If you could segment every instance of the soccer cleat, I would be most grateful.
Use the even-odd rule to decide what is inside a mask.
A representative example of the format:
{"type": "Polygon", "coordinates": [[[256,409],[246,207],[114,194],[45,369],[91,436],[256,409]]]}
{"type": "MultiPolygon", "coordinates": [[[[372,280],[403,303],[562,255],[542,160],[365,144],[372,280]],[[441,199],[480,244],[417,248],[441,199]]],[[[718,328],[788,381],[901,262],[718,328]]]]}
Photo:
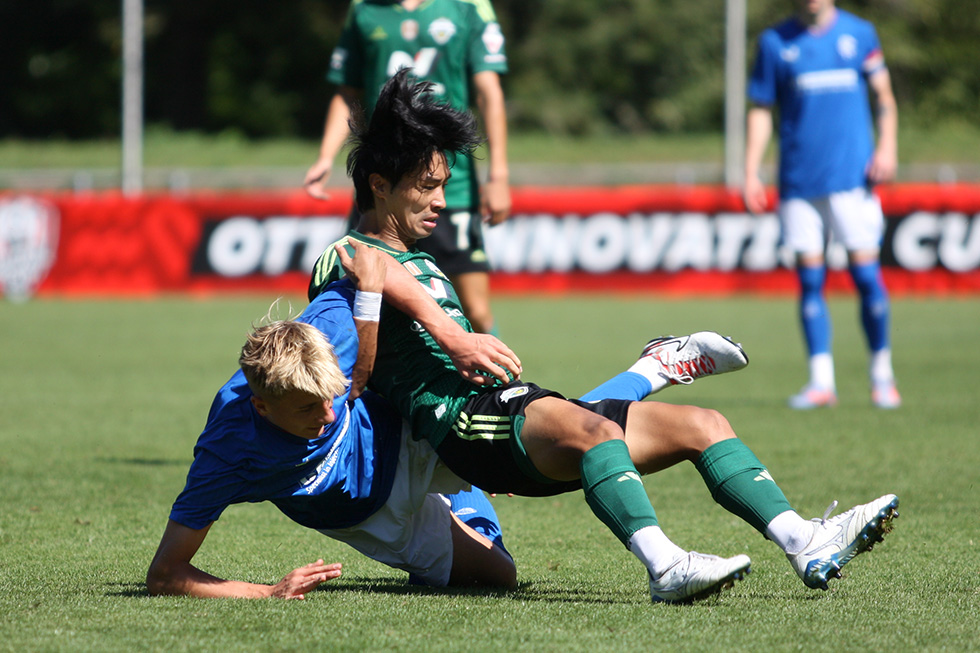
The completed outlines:
{"type": "Polygon", "coordinates": [[[790,408],[798,410],[807,410],[822,407],[832,407],[837,405],[837,396],[834,390],[830,389],[820,389],[808,385],[802,389],[799,393],[790,397],[788,403],[790,408]]]}
{"type": "Polygon", "coordinates": [[[681,557],[656,580],[650,577],[650,591],[653,602],[682,603],[695,601],[732,587],[735,581],[743,579],[750,571],[751,560],[745,555],[738,555],[731,558],[726,558],[694,552],[690,552],[681,557]]]}
{"type": "Polygon", "coordinates": [[[748,357],[740,345],[714,332],[704,331],[680,337],[668,336],[656,338],[648,342],[641,353],[640,360],[649,359],[657,366],[657,374],[672,385],[691,384],[694,380],[705,376],[721,374],[742,369],[748,364],[748,357]]]}
{"type": "Polygon", "coordinates": [[[894,409],[900,407],[902,402],[901,397],[894,383],[876,384],[872,389],[871,399],[874,406],[883,409],[894,409]]]}
{"type": "Polygon", "coordinates": [[[829,506],[822,519],[814,519],[814,534],[808,545],[799,553],[786,556],[807,587],[826,590],[829,579],[841,577],[841,568],[856,556],[873,548],[892,528],[892,520],[898,517],[897,507],[899,502],[897,495],[889,494],[867,504],[860,505],[832,518],[827,518],[837,505],[837,500],[829,506]]]}

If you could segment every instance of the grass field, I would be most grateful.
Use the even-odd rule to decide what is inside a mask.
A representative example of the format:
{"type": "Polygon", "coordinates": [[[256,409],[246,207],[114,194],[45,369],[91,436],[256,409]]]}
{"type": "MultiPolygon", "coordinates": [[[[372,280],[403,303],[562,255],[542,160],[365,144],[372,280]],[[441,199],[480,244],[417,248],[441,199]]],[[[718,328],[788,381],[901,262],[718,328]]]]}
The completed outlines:
{"type": "MultiPolygon", "coordinates": [[[[722,133],[632,134],[567,137],[544,134],[514,132],[508,138],[508,152],[511,163],[611,164],[655,162],[722,162],[724,158],[724,137],[722,133]]],[[[144,165],[149,166],[174,167],[249,167],[266,166],[307,167],[313,164],[319,145],[319,141],[294,138],[251,140],[234,131],[217,134],[177,132],[150,126],[144,136],[144,165]]],[[[120,145],[117,139],[86,141],[0,139],[0,168],[86,168],[117,167],[120,162],[120,145]]],[[[949,123],[926,129],[902,124],[900,137],[900,163],[976,163],[976,153],[980,148],[980,127],[972,124],[949,123]]]]}
{"type": "Polygon", "coordinates": [[[174,498],[179,492],[214,391],[230,374],[248,324],[266,312],[270,296],[207,300],[105,301],[35,301],[21,305],[0,303],[0,603],[0,651],[260,650],[537,651],[977,650],[980,646],[980,416],[978,327],[980,311],[976,300],[896,300],[893,305],[895,363],[906,405],[894,412],[869,408],[863,347],[852,300],[833,300],[840,406],[830,411],[799,413],[785,409],[785,398],[804,382],[803,356],[791,299],[662,300],[654,298],[497,298],[495,305],[504,339],[523,357],[526,378],[573,395],[629,365],[649,336],[708,328],[731,334],[743,342],[752,360],[746,371],[664,391],[660,399],[717,407],[761,458],[802,515],[818,517],[833,498],[844,508],[893,491],[903,500],[896,529],[883,543],[851,564],[828,592],[806,590],[775,546],[713,503],[692,466],[685,465],[645,479],[665,531],[683,547],[726,555],[749,554],[754,572],[728,594],[693,606],[652,606],[641,567],[590,514],[579,492],[550,499],[495,498],[509,548],[517,559],[521,586],[516,592],[442,591],[409,587],[402,575],[285,519],[269,504],[232,506],[216,524],[194,563],[220,576],[272,583],[293,568],[320,558],[345,563],[345,576],[312,592],[304,602],[148,598],[142,581],[174,498]]]}

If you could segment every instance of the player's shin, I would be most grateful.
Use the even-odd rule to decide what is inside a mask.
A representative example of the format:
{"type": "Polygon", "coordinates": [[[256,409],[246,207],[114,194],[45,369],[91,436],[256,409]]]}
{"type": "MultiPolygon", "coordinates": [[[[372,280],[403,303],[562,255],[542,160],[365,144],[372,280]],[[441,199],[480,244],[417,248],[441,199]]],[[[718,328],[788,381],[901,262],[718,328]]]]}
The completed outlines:
{"type": "Polygon", "coordinates": [[[704,451],[695,463],[714,500],[726,509],[744,520],[765,535],[767,526],[775,517],[792,509],[787,499],[766,468],[743,442],[735,437],[713,444],[704,451]]]}

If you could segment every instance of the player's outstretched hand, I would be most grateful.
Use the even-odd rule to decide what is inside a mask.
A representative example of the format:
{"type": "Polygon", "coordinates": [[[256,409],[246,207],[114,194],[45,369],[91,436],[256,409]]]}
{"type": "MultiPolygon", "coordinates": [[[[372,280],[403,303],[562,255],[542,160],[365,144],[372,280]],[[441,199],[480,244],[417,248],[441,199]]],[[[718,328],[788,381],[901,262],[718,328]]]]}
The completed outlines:
{"type": "Polygon", "coordinates": [[[508,371],[514,379],[518,379],[523,370],[520,360],[514,352],[501,341],[492,335],[477,333],[459,333],[457,341],[446,351],[464,379],[478,385],[490,385],[497,379],[504,383],[509,382],[508,371]]]}
{"type": "Polygon", "coordinates": [[[347,275],[355,284],[358,290],[368,292],[383,292],[387,266],[384,257],[388,255],[377,249],[364,244],[354,239],[348,241],[354,250],[353,258],[348,254],[344,246],[339,244],[335,246],[341,264],[347,275]]]}
{"type": "Polygon", "coordinates": [[[277,598],[288,599],[297,599],[301,600],[305,598],[305,594],[313,590],[321,583],[341,576],[342,565],[338,563],[325,564],[322,558],[313,563],[296,569],[291,572],[273,587],[272,596],[277,598]]]}

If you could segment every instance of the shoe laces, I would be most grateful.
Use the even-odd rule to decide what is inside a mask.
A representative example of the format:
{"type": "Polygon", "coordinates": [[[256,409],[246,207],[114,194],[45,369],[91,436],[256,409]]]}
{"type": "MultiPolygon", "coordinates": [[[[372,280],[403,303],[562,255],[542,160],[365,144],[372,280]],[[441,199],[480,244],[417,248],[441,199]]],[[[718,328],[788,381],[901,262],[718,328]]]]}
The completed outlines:
{"type": "Polygon", "coordinates": [[[836,500],[833,500],[831,504],[828,506],[823,515],[819,520],[815,519],[812,521],[819,521],[821,525],[824,525],[830,516],[840,503],[836,500]]]}
{"type": "Polygon", "coordinates": [[[691,385],[696,378],[712,372],[716,365],[714,360],[705,354],[701,354],[696,357],[685,357],[681,351],[686,346],[687,342],[680,346],[676,345],[668,340],[667,342],[657,342],[652,346],[648,344],[649,355],[661,365],[662,373],[675,384],[691,385]]]}

